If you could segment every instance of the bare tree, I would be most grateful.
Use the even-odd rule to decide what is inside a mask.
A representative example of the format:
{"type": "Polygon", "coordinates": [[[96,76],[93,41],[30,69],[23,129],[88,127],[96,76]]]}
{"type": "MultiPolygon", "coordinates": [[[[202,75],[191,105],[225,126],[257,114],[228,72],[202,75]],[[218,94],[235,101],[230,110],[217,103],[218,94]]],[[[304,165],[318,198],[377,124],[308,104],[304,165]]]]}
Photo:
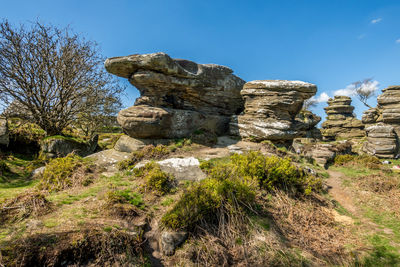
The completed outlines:
{"type": "Polygon", "coordinates": [[[369,98],[370,98],[375,95],[375,93],[378,88],[377,86],[378,84],[377,82],[372,80],[372,78],[368,78],[361,81],[359,81],[352,83],[352,85],[355,91],[357,97],[363,104],[369,108],[372,108],[367,102],[369,98]]]}
{"type": "Polygon", "coordinates": [[[102,110],[101,105],[107,97],[121,103],[119,95],[124,89],[104,69],[102,63],[104,59],[100,55],[97,43],[89,41],[72,32],[70,28],[60,29],[54,26],[50,26],[37,22],[17,27],[12,26],[5,20],[0,25],[0,101],[5,105],[16,102],[29,112],[33,121],[46,131],[48,135],[60,134],[63,129],[77,119],[78,115],[84,113],[90,113],[94,110],[102,110]]]}
{"type": "Polygon", "coordinates": [[[317,106],[318,102],[318,100],[314,98],[310,98],[304,101],[302,109],[306,110],[310,110],[310,108],[315,107],[317,106]]]}

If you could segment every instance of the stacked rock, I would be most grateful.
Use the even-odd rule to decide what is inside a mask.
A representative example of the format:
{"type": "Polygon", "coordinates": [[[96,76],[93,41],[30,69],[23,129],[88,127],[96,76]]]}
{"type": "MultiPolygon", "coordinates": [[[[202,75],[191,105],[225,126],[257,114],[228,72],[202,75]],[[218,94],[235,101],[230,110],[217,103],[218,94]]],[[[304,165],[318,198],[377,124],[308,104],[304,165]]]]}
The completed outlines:
{"type": "Polygon", "coordinates": [[[383,92],[377,99],[378,103],[378,107],[381,111],[381,118],[377,118],[377,122],[382,122],[389,125],[393,126],[398,136],[400,136],[400,86],[391,86],[381,91],[383,92]]]}
{"type": "Polygon", "coordinates": [[[243,110],[243,102],[240,92],[245,81],[234,75],[233,71],[228,67],[212,64],[198,64],[191,61],[179,59],[173,59],[164,53],[154,53],[152,54],[134,55],[123,57],[110,58],[106,60],[105,67],[107,71],[121,77],[128,78],[130,83],[140,91],[141,95],[136,101],[135,105],[119,112],[117,119],[126,134],[134,138],[157,139],[169,139],[187,137],[195,131],[202,129],[221,135],[227,132],[231,115],[238,114],[243,110]]]}
{"type": "Polygon", "coordinates": [[[400,86],[391,86],[382,90],[383,93],[377,98],[378,104],[377,108],[370,109],[364,112],[363,121],[364,122],[371,126],[366,128],[368,138],[365,147],[365,152],[375,155],[382,158],[394,158],[400,154],[400,142],[399,138],[400,134],[400,86]]]}
{"type": "Polygon", "coordinates": [[[352,101],[350,97],[344,96],[337,96],[328,100],[328,107],[324,108],[327,115],[326,121],[322,124],[322,128],[321,132],[324,140],[335,140],[339,137],[340,138],[354,138],[361,137],[365,136],[364,125],[360,120],[356,119],[353,113],[354,107],[350,105],[352,101]]]}
{"type": "Polygon", "coordinates": [[[398,140],[397,135],[393,126],[381,123],[379,123],[372,126],[366,127],[367,137],[367,142],[365,146],[365,151],[369,154],[376,156],[380,158],[394,158],[397,154],[399,149],[398,144],[398,140]]]}
{"type": "Polygon", "coordinates": [[[298,81],[276,80],[257,80],[246,83],[242,89],[241,94],[245,101],[245,107],[244,114],[232,117],[230,125],[230,133],[233,135],[238,135],[245,138],[250,138],[256,141],[268,140],[281,143],[291,143],[295,137],[299,137],[308,129],[312,128],[318,123],[320,118],[316,116],[308,116],[306,121],[300,119],[296,120],[296,117],[302,108],[304,101],[315,95],[317,88],[314,84],[298,81]]]}

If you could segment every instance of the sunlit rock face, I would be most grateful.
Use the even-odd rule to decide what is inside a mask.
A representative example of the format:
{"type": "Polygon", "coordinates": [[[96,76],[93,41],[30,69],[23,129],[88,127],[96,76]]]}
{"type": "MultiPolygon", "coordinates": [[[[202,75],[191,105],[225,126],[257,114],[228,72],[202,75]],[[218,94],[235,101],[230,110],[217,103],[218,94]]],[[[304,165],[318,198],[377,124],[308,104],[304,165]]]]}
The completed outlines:
{"type": "Polygon", "coordinates": [[[336,96],[328,100],[328,107],[324,108],[327,115],[326,121],[322,124],[322,128],[321,133],[325,140],[334,140],[338,138],[356,138],[365,136],[364,125],[360,120],[356,119],[353,113],[354,108],[351,104],[352,101],[350,97],[344,96],[336,96]]]}
{"type": "Polygon", "coordinates": [[[314,84],[298,81],[276,80],[256,80],[245,84],[241,93],[245,102],[245,109],[243,114],[232,117],[230,125],[230,133],[233,135],[238,135],[245,138],[250,138],[258,141],[267,140],[289,142],[295,138],[301,136],[308,129],[316,125],[320,119],[318,116],[309,116],[308,120],[296,119],[296,115],[301,111],[304,101],[316,94],[317,88],[314,84]]]}
{"type": "Polygon", "coordinates": [[[400,86],[391,86],[382,90],[382,94],[377,99],[378,105],[376,108],[372,108],[364,112],[363,119],[364,123],[369,124],[366,130],[368,138],[365,147],[365,152],[383,158],[394,158],[400,154],[400,138],[399,140],[400,132],[400,86]]]}
{"type": "Polygon", "coordinates": [[[230,68],[224,66],[212,64],[198,64],[191,61],[180,59],[173,59],[164,53],[152,53],[154,54],[133,55],[122,57],[108,58],[104,64],[107,71],[120,77],[128,78],[130,83],[140,91],[141,95],[136,101],[134,106],[121,111],[118,116],[118,121],[128,135],[135,138],[178,138],[187,136],[199,129],[205,129],[220,135],[227,132],[230,116],[240,113],[243,109],[243,102],[240,92],[245,82],[234,74],[230,68]]]}

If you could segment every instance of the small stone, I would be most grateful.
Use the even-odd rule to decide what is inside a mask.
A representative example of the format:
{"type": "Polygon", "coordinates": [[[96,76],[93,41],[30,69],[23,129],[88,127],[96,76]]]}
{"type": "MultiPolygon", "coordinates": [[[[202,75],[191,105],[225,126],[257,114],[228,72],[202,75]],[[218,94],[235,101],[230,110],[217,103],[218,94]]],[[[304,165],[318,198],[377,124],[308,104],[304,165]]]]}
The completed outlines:
{"type": "Polygon", "coordinates": [[[167,231],[162,233],[161,238],[161,244],[164,255],[169,256],[171,256],[175,253],[175,249],[179,246],[187,239],[188,235],[188,233],[183,231],[179,232],[169,232],[167,231]]]}

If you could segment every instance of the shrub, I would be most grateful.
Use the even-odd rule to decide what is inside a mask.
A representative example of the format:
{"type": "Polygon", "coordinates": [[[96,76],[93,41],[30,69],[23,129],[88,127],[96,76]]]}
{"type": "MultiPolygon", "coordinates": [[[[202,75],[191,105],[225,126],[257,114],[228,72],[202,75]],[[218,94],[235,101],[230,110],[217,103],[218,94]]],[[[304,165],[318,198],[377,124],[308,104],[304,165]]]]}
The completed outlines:
{"type": "Polygon", "coordinates": [[[337,157],[336,155],[334,162],[336,166],[355,166],[364,167],[372,169],[379,169],[383,166],[381,162],[377,157],[368,155],[338,155],[337,157]]]}
{"type": "Polygon", "coordinates": [[[265,189],[270,190],[276,189],[278,188],[286,190],[295,190],[307,194],[314,190],[319,191],[322,186],[321,180],[311,175],[305,173],[302,169],[297,167],[292,163],[290,158],[286,158],[282,159],[276,156],[266,157],[259,152],[250,152],[244,155],[234,154],[231,158],[231,164],[235,174],[240,176],[244,180],[250,181],[254,179],[258,182],[259,186],[265,189]]]}
{"type": "Polygon", "coordinates": [[[10,171],[10,170],[8,166],[5,162],[4,160],[0,160],[0,176],[1,176],[5,173],[10,171]]]}
{"type": "Polygon", "coordinates": [[[90,161],[84,159],[79,156],[72,154],[70,154],[65,157],[53,159],[47,164],[40,181],[39,185],[39,189],[49,190],[50,192],[55,191],[59,191],[72,186],[76,185],[80,185],[87,184],[88,178],[89,173],[93,172],[93,165],[90,164],[90,161]]]}
{"type": "Polygon", "coordinates": [[[201,222],[215,222],[220,216],[229,218],[230,215],[243,211],[254,205],[256,188],[260,187],[267,190],[282,189],[289,190],[309,194],[313,190],[321,190],[322,184],[320,179],[307,174],[301,169],[292,164],[289,158],[282,159],[275,156],[271,157],[266,157],[258,152],[250,152],[242,155],[236,154],[231,156],[228,162],[222,161],[210,161],[201,163],[201,168],[208,173],[208,177],[199,183],[189,188],[179,201],[175,204],[173,208],[164,215],[161,221],[164,226],[174,229],[189,229],[194,227],[201,222]]]}
{"type": "Polygon", "coordinates": [[[22,139],[29,143],[30,142],[38,142],[43,139],[46,135],[46,132],[36,124],[21,120],[22,119],[10,119],[8,123],[9,130],[11,139],[22,139]]]}
{"type": "Polygon", "coordinates": [[[218,218],[217,214],[222,214],[224,215],[235,212],[235,210],[244,208],[253,205],[255,198],[255,191],[249,186],[235,179],[229,180],[218,180],[214,178],[208,178],[190,188],[174,206],[174,207],[162,217],[161,222],[164,226],[175,230],[182,229],[192,229],[201,222],[215,222],[218,218]]]}
{"type": "Polygon", "coordinates": [[[145,182],[145,187],[155,191],[161,194],[169,193],[173,185],[174,177],[171,175],[162,171],[159,165],[154,162],[146,163],[143,167],[134,169],[134,175],[138,177],[142,177],[145,182]]]}

